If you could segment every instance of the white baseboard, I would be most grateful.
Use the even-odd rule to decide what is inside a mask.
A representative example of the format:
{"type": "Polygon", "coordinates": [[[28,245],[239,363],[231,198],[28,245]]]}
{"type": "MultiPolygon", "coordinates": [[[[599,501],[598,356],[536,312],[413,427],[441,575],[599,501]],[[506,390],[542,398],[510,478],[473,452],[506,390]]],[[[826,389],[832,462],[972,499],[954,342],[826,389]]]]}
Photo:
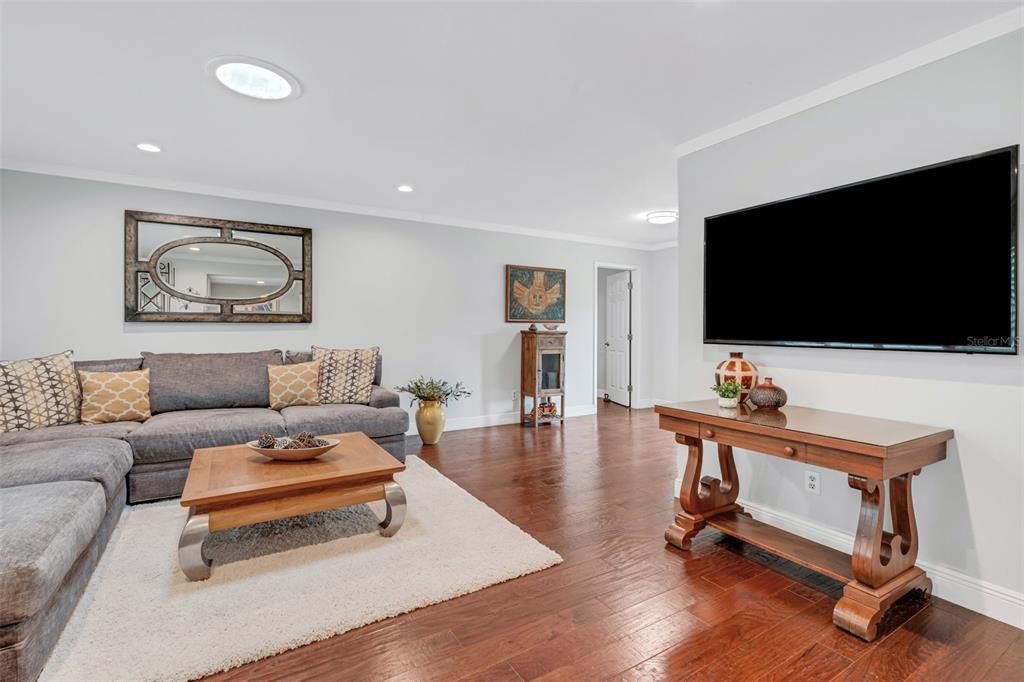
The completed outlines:
{"type": "MultiPolygon", "coordinates": [[[[975,578],[955,569],[919,560],[916,564],[926,571],[933,582],[933,594],[966,608],[1019,628],[1024,628],[1024,594],[975,578]]],[[[755,519],[848,554],[853,546],[854,536],[807,519],[760,505],[741,498],[737,500],[755,519]]],[[[681,478],[675,481],[677,491],[681,486],[681,478]]]]}
{"type": "MultiPolygon", "coordinates": [[[[445,431],[454,431],[500,425],[519,423],[519,411],[480,415],[481,416],[450,418],[446,420],[445,431]]],[[[591,405],[566,406],[566,418],[596,414],[596,405],[591,405]]],[[[410,422],[410,427],[405,435],[416,435],[417,433],[413,415],[410,422]]]]}

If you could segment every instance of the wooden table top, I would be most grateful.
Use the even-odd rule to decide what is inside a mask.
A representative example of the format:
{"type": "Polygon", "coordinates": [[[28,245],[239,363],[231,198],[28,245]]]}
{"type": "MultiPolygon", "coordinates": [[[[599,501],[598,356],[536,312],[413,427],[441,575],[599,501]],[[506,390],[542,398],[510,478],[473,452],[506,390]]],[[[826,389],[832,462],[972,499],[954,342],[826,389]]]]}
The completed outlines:
{"type": "Polygon", "coordinates": [[[292,462],[276,460],[263,456],[243,444],[199,449],[195,450],[180,504],[186,507],[248,500],[286,492],[307,490],[348,483],[355,484],[390,479],[394,474],[405,470],[405,466],[363,433],[356,432],[322,436],[341,441],[335,448],[313,460],[292,462]]]}
{"type": "Polygon", "coordinates": [[[880,448],[889,448],[926,438],[942,441],[952,439],[955,435],[951,429],[797,406],[786,406],[774,412],[767,412],[745,405],[732,409],[720,408],[716,399],[656,405],[656,413],[683,419],[702,421],[722,425],[734,424],[784,430],[789,432],[807,434],[829,439],[837,439],[876,446],[880,448]]]}

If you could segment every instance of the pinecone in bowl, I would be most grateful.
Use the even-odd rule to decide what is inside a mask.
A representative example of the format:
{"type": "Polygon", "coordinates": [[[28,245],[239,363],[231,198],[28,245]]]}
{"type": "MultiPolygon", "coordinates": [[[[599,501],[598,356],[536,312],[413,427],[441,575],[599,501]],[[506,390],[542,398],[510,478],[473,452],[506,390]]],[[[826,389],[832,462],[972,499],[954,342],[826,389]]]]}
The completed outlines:
{"type": "Polygon", "coordinates": [[[263,433],[259,435],[257,442],[257,447],[268,449],[271,448],[275,448],[277,444],[277,439],[270,433],[263,433]]]}

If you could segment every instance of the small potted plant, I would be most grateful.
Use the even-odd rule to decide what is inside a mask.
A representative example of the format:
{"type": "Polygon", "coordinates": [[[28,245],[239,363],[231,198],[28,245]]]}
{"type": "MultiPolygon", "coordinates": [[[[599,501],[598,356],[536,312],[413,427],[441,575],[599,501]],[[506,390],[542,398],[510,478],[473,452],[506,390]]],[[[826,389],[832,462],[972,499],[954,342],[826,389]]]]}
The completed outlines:
{"type": "Polygon", "coordinates": [[[720,407],[727,408],[737,408],[739,401],[739,396],[741,392],[741,385],[733,379],[711,387],[711,389],[718,397],[718,403],[720,407]]]}
{"type": "Polygon", "coordinates": [[[395,390],[412,394],[410,405],[419,404],[415,417],[418,432],[424,444],[433,445],[439,441],[445,427],[445,414],[444,407],[450,402],[472,394],[462,386],[461,381],[451,385],[447,381],[421,377],[410,381],[404,386],[396,387],[395,390]]]}

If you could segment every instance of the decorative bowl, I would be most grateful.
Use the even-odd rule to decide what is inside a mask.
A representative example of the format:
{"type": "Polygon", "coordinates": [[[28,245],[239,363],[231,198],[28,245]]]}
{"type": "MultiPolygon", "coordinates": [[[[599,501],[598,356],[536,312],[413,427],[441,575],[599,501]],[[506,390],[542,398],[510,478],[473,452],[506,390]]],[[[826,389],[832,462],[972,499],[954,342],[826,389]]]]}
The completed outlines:
{"type": "MultiPolygon", "coordinates": [[[[246,446],[259,453],[265,456],[276,460],[291,461],[301,461],[313,459],[329,451],[338,445],[340,441],[336,439],[323,438],[327,443],[326,445],[310,448],[297,448],[293,449],[279,448],[268,448],[258,447],[258,441],[254,440],[246,443],[246,446]]],[[[288,438],[280,438],[279,442],[286,442],[288,438]]]]}

